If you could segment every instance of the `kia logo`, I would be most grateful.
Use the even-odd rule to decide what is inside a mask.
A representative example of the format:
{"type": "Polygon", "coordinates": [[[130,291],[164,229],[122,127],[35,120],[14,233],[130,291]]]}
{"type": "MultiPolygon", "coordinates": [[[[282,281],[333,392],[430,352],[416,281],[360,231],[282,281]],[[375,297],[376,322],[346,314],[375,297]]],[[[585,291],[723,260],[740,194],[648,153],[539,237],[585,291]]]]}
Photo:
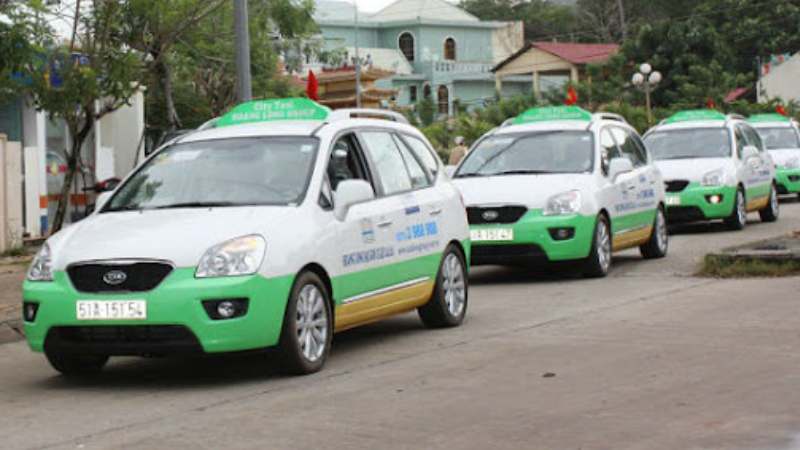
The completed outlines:
{"type": "Polygon", "coordinates": [[[496,220],[499,216],[498,212],[494,210],[487,210],[482,213],[482,218],[487,221],[492,221],[496,220]]]}
{"type": "Polygon", "coordinates": [[[113,270],[106,273],[103,277],[103,281],[107,284],[113,286],[119,285],[125,282],[127,278],[127,274],[125,272],[118,270],[113,270]]]}

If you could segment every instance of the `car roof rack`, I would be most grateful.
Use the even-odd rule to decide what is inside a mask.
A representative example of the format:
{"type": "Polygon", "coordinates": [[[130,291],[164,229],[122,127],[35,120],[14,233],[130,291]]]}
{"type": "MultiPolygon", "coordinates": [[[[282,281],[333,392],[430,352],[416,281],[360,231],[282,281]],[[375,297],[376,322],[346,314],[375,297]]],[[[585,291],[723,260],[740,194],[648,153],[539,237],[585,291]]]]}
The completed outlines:
{"type": "Polygon", "coordinates": [[[606,112],[598,112],[593,115],[593,120],[609,120],[622,122],[628,124],[627,120],[622,115],[614,113],[606,112]]]}
{"type": "Polygon", "coordinates": [[[385,120],[391,121],[404,124],[409,124],[408,119],[403,115],[397,112],[388,110],[364,108],[348,108],[346,109],[340,109],[332,111],[326,121],[327,122],[331,122],[349,119],[359,118],[385,120]]]}

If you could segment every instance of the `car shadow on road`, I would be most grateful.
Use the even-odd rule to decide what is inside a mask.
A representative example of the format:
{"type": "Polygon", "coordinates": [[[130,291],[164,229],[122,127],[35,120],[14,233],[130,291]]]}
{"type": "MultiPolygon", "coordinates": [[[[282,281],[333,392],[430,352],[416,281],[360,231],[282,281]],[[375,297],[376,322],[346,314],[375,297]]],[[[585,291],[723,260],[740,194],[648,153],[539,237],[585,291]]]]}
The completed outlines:
{"type": "MultiPolygon", "coordinates": [[[[124,357],[112,358],[108,366],[99,374],[90,378],[74,379],[57,375],[30,381],[37,389],[68,390],[100,390],[131,391],[186,390],[224,387],[233,385],[240,386],[271,381],[311,380],[340,375],[342,370],[336,371],[336,360],[365,356],[377,347],[383,347],[398,339],[406,339],[416,334],[429,332],[414,314],[407,314],[335,334],[327,366],[320,373],[306,377],[296,377],[285,373],[282,369],[279,351],[274,348],[257,351],[190,357],[160,357],[156,358],[124,357]]],[[[378,360],[367,360],[367,364],[381,362],[385,357],[378,360]]],[[[353,368],[348,366],[344,371],[348,372],[353,368]]],[[[363,359],[358,365],[364,365],[363,359]]]]}
{"type": "Polygon", "coordinates": [[[575,280],[580,280],[585,279],[582,274],[580,264],[562,264],[535,266],[482,266],[472,268],[469,280],[471,285],[483,285],[529,283],[554,283],[575,280]]]}

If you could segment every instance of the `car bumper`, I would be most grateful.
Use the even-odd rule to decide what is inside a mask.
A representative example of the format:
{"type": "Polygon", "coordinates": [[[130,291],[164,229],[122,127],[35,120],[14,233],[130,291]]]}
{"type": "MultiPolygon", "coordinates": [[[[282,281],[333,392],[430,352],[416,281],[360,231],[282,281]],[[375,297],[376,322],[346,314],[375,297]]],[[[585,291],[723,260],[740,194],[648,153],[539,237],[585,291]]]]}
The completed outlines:
{"type": "Polygon", "coordinates": [[[779,168],[776,172],[776,178],[778,193],[781,194],[792,194],[800,192],[800,168],[796,169],[791,169],[779,168]]]}
{"type": "Polygon", "coordinates": [[[589,255],[593,238],[596,218],[592,216],[573,215],[565,216],[543,216],[540,211],[530,211],[514,224],[489,224],[471,225],[471,230],[513,229],[513,240],[505,241],[484,241],[472,240],[472,254],[471,261],[473,265],[496,264],[531,264],[584,259],[589,255]],[[571,236],[567,238],[556,238],[555,234],[559,230],[565,230],[571,236]]]}
{"type": "Polygon", "coordinates": [[[698,183],[692,183],[679,193],[667,193],[667,218],[669,222],[674,223],[722,219],[730,216],[733,213],[737,188],[732,186],[702,186],[698,183]],[[714,203],[714,197],[720,198],[718,202],[714,203]]]}
{"type": "Polygon", "coordinates": [[[293,280],[291,276],[267,279],[257,275],[252,276],[209,279],[194,279],[194,269],[176,269],[158,286],[149,292],[91,294],[76,292],[65,272],[56,272],[53,282],[25,282],[23,289],[23,301],[39,304],[34,321],[24,323],[25,335],[32,350],[42,352],[46,345],[90,353],[103,352],[110,355],[123,355],[198,352],[212,353],[248,350],[273,346],[278,344],[286,305],[293,280]],[[147,307],[147,318],[143,320],[77,320],[76,303],[80,300],[145,300],[147,307]],[[243,316],[226,320],[212,320],[202,305],[203,300],[248,299],[248,310],[243,316]]]}

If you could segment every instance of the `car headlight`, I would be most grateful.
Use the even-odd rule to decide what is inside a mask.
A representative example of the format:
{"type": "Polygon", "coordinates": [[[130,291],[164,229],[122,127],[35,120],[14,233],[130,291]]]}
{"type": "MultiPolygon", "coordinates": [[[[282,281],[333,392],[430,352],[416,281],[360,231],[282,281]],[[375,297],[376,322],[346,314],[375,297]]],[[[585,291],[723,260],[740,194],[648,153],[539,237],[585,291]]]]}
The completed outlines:
{"type": "Polygon", "coordinates": [[[32,262],[27,273],[27,279],[30,281],[52,281],[53,279],[52,267],[51,263],[52,259],[49,245],[45,243],[37,253],[32,262]]]}
{"type": "Polygon", "coordinates": [[[543,212],[544,216],[563,215],[578,213],[582,205],[582,197],[580,191],[575,190],[555,195],[548,199],[546,206],[543,212]]]}
{"type": "Polygon", "coordinates": [[[800,158],[794,158],[788,159],[782,166],[787,169],[795,169],[800,168],[800,158]]]}
{"type": "Polygon", "coordinates": [[[719,169],[712,171],[705,174],[702,179],[702,186],[722,186],[724,183],[724,173],[723,169],[719,169]]]}
{"type": "Polygon", "coordinates": [[[257,272],[261,266],[265,256],[266,243],[263,237],[256,235],[250,235],[233,239],[214,246],[207,250],[199,262],[195,275],[196,278],[204,278],[251,275],[257,272]]]}

